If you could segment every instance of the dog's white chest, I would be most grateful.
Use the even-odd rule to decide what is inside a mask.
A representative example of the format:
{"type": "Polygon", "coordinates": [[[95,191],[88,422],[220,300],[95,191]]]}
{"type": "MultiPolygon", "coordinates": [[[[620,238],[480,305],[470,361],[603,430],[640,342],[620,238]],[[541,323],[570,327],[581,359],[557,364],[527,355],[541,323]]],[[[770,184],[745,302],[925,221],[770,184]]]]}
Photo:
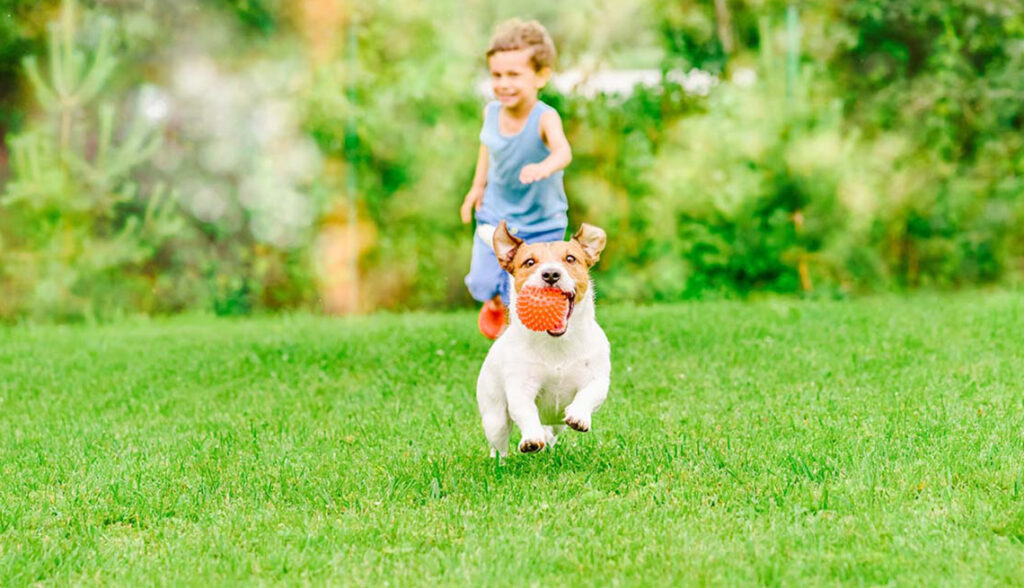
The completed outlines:
{"type": "Polygon", "coordinates": [[[540,384],[540,391],[535,401],[543,423],[547,425],[561,424],[565,409],[573,400],[577,391],[584,387],[593,377],[593,372],[589,370],[590,360],[574,360],[574,361],[549,365],[543,374],[537,374],[540,384]]]}
{"type": "MultiPolygon", "coordinates": [[[[587,325],[577,325],[581,332],[571,333],[564,338],[549,338],[545,335],[528,334],[524,331],[515,331],[508,333],[509,338],[494,350],[493,358],[503,375],[503,381],[520,381],[524,390],[537,390],[534,401],[542,423],[546,425],[557,425],[563,423],[566,408],[574,401],[576,394],[596,379],[608,379],[609,369],[607,339],[595,322],[587,325]]],[[[504,391],[506,395],[516,395],[521,391],[513,387],[504,391]]]]}

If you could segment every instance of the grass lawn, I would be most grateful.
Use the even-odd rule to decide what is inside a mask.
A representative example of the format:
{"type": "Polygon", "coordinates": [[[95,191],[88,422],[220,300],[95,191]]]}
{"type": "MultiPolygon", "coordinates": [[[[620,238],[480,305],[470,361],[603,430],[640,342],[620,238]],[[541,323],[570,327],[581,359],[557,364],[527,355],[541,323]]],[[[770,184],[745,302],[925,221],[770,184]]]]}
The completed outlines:
{"type": "Polygon", "coordinates": [[[764,301],[598,308],[612,345],[613,377],[609,398],[587,435],[568,431],[553,451],[492,462],[476,414],[473,384],[488,343],[476,333],[474,313],[389,315],[341,319],[305,316],[232,320],[192,317],[93,327],[23,327],[0,330],[0,584],[146,584],[303,583],[419,585],[856,584],[964,585],[1020,583],[1024,569],[1024,297],[1008,293],[971,293],[948,297],[874,298],[851,302],[764,301]]]}

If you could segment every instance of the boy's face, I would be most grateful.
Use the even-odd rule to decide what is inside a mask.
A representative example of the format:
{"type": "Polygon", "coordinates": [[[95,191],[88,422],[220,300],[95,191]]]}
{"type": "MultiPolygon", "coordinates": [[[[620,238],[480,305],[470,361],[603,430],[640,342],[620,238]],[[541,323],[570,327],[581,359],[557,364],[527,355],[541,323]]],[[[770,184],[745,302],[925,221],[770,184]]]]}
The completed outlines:
{"type": "Polygon", "coordinates": [[[534,69],[532,61],[532,52],[528,49],[503,51],[492,54],[488,61],[491,75],[492,89],[496,97],[504,107],[514,109],[528,101],[532,102],[536,97],[538,92],[548,81],[551,73],[549,68],[543,68],[539,71],[534,69]]]}

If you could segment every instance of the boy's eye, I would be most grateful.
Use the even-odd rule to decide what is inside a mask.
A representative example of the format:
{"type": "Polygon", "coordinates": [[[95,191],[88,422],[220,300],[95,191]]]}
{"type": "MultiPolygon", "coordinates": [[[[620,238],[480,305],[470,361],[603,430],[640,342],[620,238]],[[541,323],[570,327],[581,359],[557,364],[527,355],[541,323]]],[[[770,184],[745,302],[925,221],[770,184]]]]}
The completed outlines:
{"type": "Polygon", "coordinates": [[[567,263],[574,263],[576,262],[576,258],[572,255],[567,255],[566,258],[565,257],[567,263]]]}
{"type": "Polygon", "coordinates": [[[531,258],[532,259],[527,259],[523,264],[522,263],[523,267],[530,267],[534,265],[535,264],[535,260],[531,258]]]}

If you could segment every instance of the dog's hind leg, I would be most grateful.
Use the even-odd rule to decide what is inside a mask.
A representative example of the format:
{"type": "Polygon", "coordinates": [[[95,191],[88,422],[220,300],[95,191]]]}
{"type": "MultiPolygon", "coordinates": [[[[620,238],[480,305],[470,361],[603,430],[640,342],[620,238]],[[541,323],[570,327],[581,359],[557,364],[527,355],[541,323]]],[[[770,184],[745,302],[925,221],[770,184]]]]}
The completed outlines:
{"type": "Polygon", "coordinates": [[[485,435],[491,447],[491,454],[492,458],[496,454],[506,458],[508,454],[509,428],[509,420],[505,407],[501,405],[500,410],[491,409],[483,413],[481,417],[485,435]]]}
{"type": "Polygon", "coordinates": [[[506,399],[498,381],[485,364],[477,383],[477,402],[482,425],[487,439],[490,445],[492,458],[496,453],[504,458],[508,455],[509,425],[509,418],[506,399]]]}
{"type": "Polygon", "coordinates": [[[566,426],[564,425],[555,425],[553,426],[544,426],[546,441],[549,447],[555,445],[560,434],[565,430],[566,426]]]}

